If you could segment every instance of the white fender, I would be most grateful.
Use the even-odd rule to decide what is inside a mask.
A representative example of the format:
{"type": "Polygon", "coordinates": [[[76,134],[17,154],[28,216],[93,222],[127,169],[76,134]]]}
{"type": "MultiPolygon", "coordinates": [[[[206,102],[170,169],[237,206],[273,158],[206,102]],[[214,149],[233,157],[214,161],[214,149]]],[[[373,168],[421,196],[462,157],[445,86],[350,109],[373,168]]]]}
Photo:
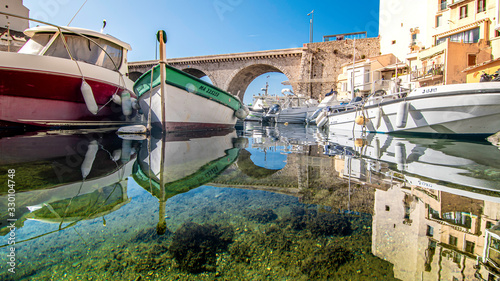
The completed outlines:
{"type": "Polygon", "coordinates": [[[395,156],[397,167],[397,168],[399,171],[403,171],[404,169],[404,165],[406,161],[406,152],[405,145],[402,143],[398,142],[395,146],[395,156]]]}
{"type": "Polygon", "coordinates": [[[132,154],[132,141],[130,140],[122,140],[121,159],[121,161],[122,163],[126,163],[131,160],[130,159],[132,154]]]}
{"type": "Polygon", "coordinates": [[[240,108],[236,111],[235,112],[235,116],[240,119],[244,119],[248,116],[249,112],[249,111],[248,107],[242,104],[240,108]]]}
{"type": "Polygon", "coordinates": [[[111,155],[111,159],[115,162],[121,159],[121,153],[122,153],[121,149],[117,149],[113,151],[111,155]]]}
{"type": "Polygon", "coordinates": [[[381,155],[380,146],[380,141],[377,137],[375,140],[375,149],[374,147],[375,151],[374,151],[375,153],[375,159],[380,159],[381,155]]]}
{"type": "Polygon", "coordinates": [[[98,111],[98,106],[97,106],[95,98],[93,94],[91,86],[84,80],[82,80],[81,89],[82,95],[83,97],[88,110],[93,114],[96,115],[98,111]]]}
{"type": "Polygon", "coordinates": [[[326,123],[328,121],[328,117],[326,115],[324,116],[320,119],[319,120],[318,122],[317,120],[317,126],[318,128],[322,128],[326,123]]]}
{"type": "Polygon", "coordinates": [[[120,105],[122,104],[121,97],[116,94],[113,94],[112,97],[113,102],[116,104],[120,105]]]}
{"type": "Polygon", "coordinates": [[[325,111],[321,111],[315,119],[316,124],[318,125],[320,120],[324,117],[328,116],[327,115],[327,114],[325,111]]]}
{"type": "Polygon", "coordinates": [[[131,97],[131,101],[132,107],[133,109],[138,110],[140,109],[140,105],[136,98],[131,97]]]}
{"type": "Polygon", "coordinates": [[[406,126],[408,114],[408,111],[409,103],[405,101],[406,102],[401,102],[399,105],[396,118],[396,127],[401,128],[407,127],[406,126]]]}
{"type": "Polygon", "coordinates": [[[375,115],[374,124],[375,128],[379,128],[381,124],[381,120],[383,115],[383,109],[380,107],[376,110],[375,115]]]}
{"type": "Polygon", "coordinates": [[[84,161],[82,163],[81,167],[82,177],[85,178],[90,174],[92,167],[94,161],[99,148],[98,145],[98,141],[94,140],[89,143],[87,151],[85,155],[84,161]]]}
{"type": "Polygon", "coordinates": [[[132,103],[131,99],[130,94],[128,91],[124,91],[121,95],[121,99],[122,103],[121,102],[122,107],[122,111],[125,116],[128,116],[132,114],[132,103]]]}

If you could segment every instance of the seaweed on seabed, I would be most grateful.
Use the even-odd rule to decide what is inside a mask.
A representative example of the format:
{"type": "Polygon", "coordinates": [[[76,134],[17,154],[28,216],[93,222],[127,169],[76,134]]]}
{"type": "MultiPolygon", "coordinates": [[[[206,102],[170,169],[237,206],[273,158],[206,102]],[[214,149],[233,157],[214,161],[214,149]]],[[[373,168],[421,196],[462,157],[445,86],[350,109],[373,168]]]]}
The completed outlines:
{"type": "Polygon", "coordinates": [[[221,252],[226,250],[228,245],[233,241],[234,232],[232,228],[208,224],[204,225],[188,222],[183,225],[175,232],[169,249],[181,269],[193,273],[200,273],[206,271],[216,271],[216,253],[221,252]]]}
{"type": "Polygon", "coordinates": [[[352,227],[348,217],[342,214],[324,213],[319,213],[315,210],[305,210],[298,208],[300,209],[293,209],[289,215],[278,222],[281,227],[287,227],[297,231],[308,230],[313,237],[324,236],[347,236],[352,234],[352,227]]]}
{"type": "Polygon", "coordinates": [[[301,263],[301,271],[305,274],[307,274],[309,278],[322,280],[326,279],[330,277],[337,271],[339,267],[353,259],[353,254],[347,249],[341,246],[337,245],[329,245],[325,247],[315,251],[301,263]]]}
{"type": "Polygon", "coordinates": [[[274,211],[270,209],[259,209],[255,210],[249,210],[244,213],[245,216],[250,220],[258,222],[263,224],[271,222],[277,219],[278,217],[274,211]]]}

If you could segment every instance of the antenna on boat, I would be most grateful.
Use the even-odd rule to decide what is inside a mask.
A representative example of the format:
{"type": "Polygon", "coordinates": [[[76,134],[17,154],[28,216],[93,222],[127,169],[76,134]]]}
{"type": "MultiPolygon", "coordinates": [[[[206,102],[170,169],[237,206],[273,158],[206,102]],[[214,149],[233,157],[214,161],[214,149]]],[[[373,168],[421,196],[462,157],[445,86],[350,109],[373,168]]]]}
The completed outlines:
{"type": "Polygon", "coordinates": [[[103,25],[100,31],[102,34],[106,25],[106,21],[104,18],[103,23],[103,25]]]}
{"type": "Polygon", "coordinates": [[[71,19],[67,25],[68,26],[70,25],[73,20],[83,7],[86,3],[88,0],[85,0],[85,1],[79,9],[75,14],[72,19],[71,19]]]}

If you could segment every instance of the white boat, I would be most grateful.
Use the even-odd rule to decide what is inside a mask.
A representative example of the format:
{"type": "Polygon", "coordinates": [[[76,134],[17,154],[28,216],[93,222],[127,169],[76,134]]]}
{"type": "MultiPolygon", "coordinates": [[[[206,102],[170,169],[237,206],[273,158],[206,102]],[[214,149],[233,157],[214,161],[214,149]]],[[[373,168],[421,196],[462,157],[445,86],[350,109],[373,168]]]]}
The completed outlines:
{"type": "Polygon", "coordinates": [[[244,119],[247,121],[262,121],[262,118],[267,110],[271,107],[276,104],[279,104],[284,101],[282,101],[284,97],[275,96],[267,95],[257,95],[253,97],[254,99],[251,107],[249,107],[249,113],[247,117],[244,119]]]}
{"type": "MultiPolygon", "coordinates": [[[[312,116],[314,112],[318,109],[318,104],[317,100],[312,99],[299,95],[291,94],[293,95],[288,95],[284,103],[282,104],[273,105],[263,116],[263,121],[278,123],[291,123],[302,124],[306,123],[308,116],[312,116]]],[[[283,95],[286,91],[291,91],[288,89],[283,89],[282,91],[283,95]]]]}
{"type": "Polygon", "coordinates": [[[149,119],[152,125],[167,131],[191,131],[235,128],[237,119],[243,119],[249,114],[248,109],[238,98],[200,79],[166,64],[164,45],[166,37],[164,41],[160,40],[160,63],[142,75],[134,84],[134,91],[137,95],[139,104],[142,111],[149,119]]]}
{"type": "MultiPolygon", "coordinates": [[[[473,198],[480,198],[498,193],[500,186],[492,171],[500,169],[500,150],[486,141],[482,142],[463,141],[443,138],[411,138],[382,134],[366,133],[338,130],[333,133],[329,133],[324,144],[325,153],[329,155],[347,155],[366,162],[364,166],[375,172],[380,172],[387,168],[395,172],[410,184],[422,187],[441,190],[473,198]]],[[[500,196],[497,195],[495,201],[500,202],[500,196]]]]}
{"type": "Polygon", "coordinates": [[[331,108],[329,112],[321,113],[316,120],[319,127],[327,126],[330,131],[341,130],[348,130],[387,133],[417,133],[463,135],[473,135],[492,134],[500,130],[500,82],[489,82],[487,83],[474,83],[424,87],[415,89],[408,93],[398,93],[390,95],[377,96],[373,95],[358,103],[345,106],[331,108]]]}
{"type": "Polygon", "coordinates": [[[113,126],[133,123],[137,121],[132,118],[137,113],[132,107],[135,96],[132,91],[133,83],[128,77],[127,51],[131,49],[130,45],[106,34],[86,29],[71,27],[40,26],[28,29],[24,33],[31,38],[17,53],[9,52],[0,52],[0,126],[7,127],[26,125],[50,127],[57,126],[85,127],[92,126],[113,126]]]}

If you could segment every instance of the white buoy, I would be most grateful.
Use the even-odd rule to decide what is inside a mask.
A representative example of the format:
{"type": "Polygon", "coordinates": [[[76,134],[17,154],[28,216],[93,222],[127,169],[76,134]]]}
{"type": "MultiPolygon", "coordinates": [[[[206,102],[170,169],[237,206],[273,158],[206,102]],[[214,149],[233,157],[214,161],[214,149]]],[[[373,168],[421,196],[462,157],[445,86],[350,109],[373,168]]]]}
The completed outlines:
{"type": "Polygon", "coordinates": [[[94,161],[99,148],[98,145],[98,141],[94,140],[89,143],[87,151],[83,162],[81,166],[82,177],[85,178],[90,174],[92,167],[94,161]]]}
{"type": "Polygon", "coordinates": [[[124,91],[123,93],[122,91],[121,97],[122,113],[126,116],[128,116],[132,114],[132,103],[130,94],[128,91],[124,91]]]}
{"type": "Polygon", "coordinates": [[[381,120],[383,115],[383,111],[381,107],[380,107],[376,110],[375,114],[375,118],[374,123],[375,128],[377,129],[379,128],[381,124],[381,120]]]}
{"type": "Polygon", "coordinates": [[[401,128],[407,127],[406,126],[408,114],[408,111],[409,103],[405,101],[406,102],[401,102],[399,105],[396,118],[396,127],[401,128]]]}
{"type": "Polygon", "coordinates": [[[98,107],[90,85],[84,80],[82,80],[81,89],[82,95],[83,97],[88,110],[93,114],[96,115],[98,111],[98,107]]]}

